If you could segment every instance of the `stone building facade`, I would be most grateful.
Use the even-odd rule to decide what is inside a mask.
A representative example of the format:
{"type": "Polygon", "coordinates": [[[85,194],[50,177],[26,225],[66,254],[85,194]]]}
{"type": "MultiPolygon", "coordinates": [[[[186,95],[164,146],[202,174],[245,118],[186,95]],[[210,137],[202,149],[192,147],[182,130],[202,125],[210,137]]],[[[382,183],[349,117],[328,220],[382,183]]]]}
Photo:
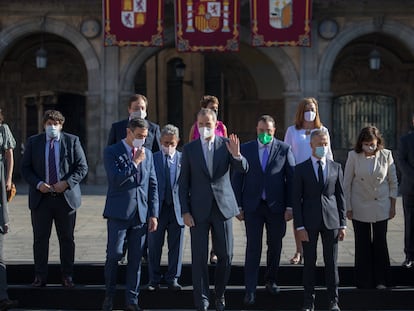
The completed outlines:
{"type": "Polygon", "coordinates": [[[241,43],[239,53],[177,53],[174,43],[174,0],[165,0],[165,40],[163,48],[125,47],[103,47],[102,1],[92,0],[24,0],[0,1],[0,105],[20,147],[14,152],[18,167],[26,138],[42,130],[41,117],[45,109],[54,108],[61,110],[67,118],[64,129],[80,136],[86,150],[90,169],[87,183],[105,183],[105,175],[102,163],[102,155],[111,123],[127,117],[127,100],[132,93],[144,93],[149,99],[148,119],[163,125],[170,122],[180,126],[184,143],[188,140],[188,133],[199,107],[199,98],[205,93],[217,95],[221,101],[220,116],[231,132],[238,132],[243,142],[254,137],[257,117],[265,113],[274,116],[277,122],[277,137],[283,138],[285,130],[293,121],[297,104],[302,97],[312,96],[317,98],[323,123],[330,129],[335,157],[343,163],[346,158],[346,153],[352,146],[361,127],[370,124],[377,125],[384,134],[389,148],[396,149],[399,136],[408,130],[410,118],[413,112],[414,82],[414,1],[410,0],[346,0],[313,0],[312,37],[311,47],[285,47],[257,48],[250,45],[250,6],[248,0],[241,0],[241,43]],[[35,55],[41,46],[47,51],[48,64],[44,70],[36,68],[35,55]],[[369,60],[372,50],[378,50],[381,62],[379,69],[369,69],[369,60]],[[175,67],[178,62],[185,62],[186,68],[183,80],[176,76],[175,67]]]}

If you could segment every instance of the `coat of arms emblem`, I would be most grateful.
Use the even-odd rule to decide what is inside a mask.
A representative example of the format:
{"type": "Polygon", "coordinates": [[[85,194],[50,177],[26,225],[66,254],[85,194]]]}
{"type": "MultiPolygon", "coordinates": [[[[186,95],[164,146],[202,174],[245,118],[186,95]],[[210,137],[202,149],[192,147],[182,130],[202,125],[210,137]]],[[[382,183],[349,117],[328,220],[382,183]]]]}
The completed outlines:
{"type": "Polygon", "coordinates": [[[294,0],[269,0],[269,22],[272,27],[278,29],[282,29],[287,28],[291,26],[293,22],[293,10],[292,8],[294,0]]]}
{"type": "Polygon", "coordinates": [[[202,1],[196,5],[194,9],[195,17],[195,28],[202,32],[207,33],[215,32],[220,28],[221,8],[221,3],[217,1],[202,1]]]}
{"type": "Polygon", "coordinates": [[[146,21],[147,5],[147,0],[122,0],[121,17],[122,23],[125,27],[130,28],[138,28],[144,25],[146,21]]]}

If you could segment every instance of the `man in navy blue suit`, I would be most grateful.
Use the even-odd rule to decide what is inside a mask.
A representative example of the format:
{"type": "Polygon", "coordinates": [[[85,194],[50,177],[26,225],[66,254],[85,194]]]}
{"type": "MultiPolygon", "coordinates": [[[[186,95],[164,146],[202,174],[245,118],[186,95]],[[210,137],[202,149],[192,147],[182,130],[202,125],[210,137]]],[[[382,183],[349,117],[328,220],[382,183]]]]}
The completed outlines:
{"type": "Polygon", "coordinates": [[[194,302],[198,310],[207,311],[209,304],[209,283],[207,262],[208,258],[208,243],[210,226],[212,230],[213,242],[218,259],[215,269],[215,306],[217,311],[223,311],[225,307],[225,290],[230,274],[233,252],[233,238],[232,225],[233,217],[239,214],[237,203],[232,188],[230,178],[230,168],[244,172],[248,171],[248,164],[246,160],[240,153],[240,145],[238,137],[233,134],[227,139],[214,135],[217,122],[215,111],[204,108],[198,113],[197,122],[200,134],[200,138],[184,145],[179,183],[179,194],[182,213],[185,225],[190,226],[192,258],[192,273],[194,302]]]}
{"type": "MultiPolygon", "coordinates": [[[[146,119],[147,116],[148,102],[147,98],[143,95],[139,94],[136,94],[131,96],[128,103],[128,108],[129,118],[113,123],[111,127],[110,132],[108,136],[107,146],[117,143],[126,137],[126,130],[128,123],[129,119],[134,118],[139,118],[146,119]]],[[[154,152],[159,151],[160,149],[160,129],[158,124],[151,122],[147,120],[148,124],[148,134],[145,140],[144,147],[154,152]]]]}
{"type": "Polygon", "coordinates": [[[70,288],[74,286],[72,278],[75,249],[74,234],[76,215],[76,210],[81,204],[81,198],[80,183],[86,175],[88,170],[86,158],[78,137],[61,131],[66,118],[58,111],[54,110],[47,110],[44,114],[43,119],[44,133],[32,136],[28,139],[22,161],[21,174],[29,185],[29,205],[33,229],[34,239],[33,247],[35,268],[35,281],[31,284],[35,287],[44,287],[47,282],[47,269],[49,249],[49,240],[53,222],[55,222],[59,243],[63,286],[70,288]]]}
{"type": "Polygon", "coordinates": [[[329,311],[340,311],[338,304],[338,288],[339,280],[337,263],[338,241],[344,240],[346,225],[346,210],[343,189],[343,172],[340,164],[326,158],[329,147],[329,140],[325,131],[317,130],[312,132],[311,139],[312,156],[307,160],[299,164],[295,167],[292,197],[293,205],[294,226],[303,245],[304,255],[303,284],[304,282],[304,302],[303,311],[314,311],[314,293],[316,257],[318,236],[321,235],[325,268],[325,276],[329,302],[329,311]]]}
{"type": "Polygon", "coordinates": [[[274,137],[276,129],[274,119],[268,115],[264,115],[259,118],[256,129],[258,138],[254,140],[241,145],[241,152],[249,163],[249,171],[246,173],[234,172],[232,180],[235,194],[241,211],[237,218],[245,221],[247,243],[245,257],[245,283],[246,291],[244,303],[248,305],[254,304],[262,247],[263,229],[266,225],[268,251],[267,252],[267,263],[265,276],[266,288],[269,293],[275,295],[280,291],[276,283],[282,245],[282,240],[286,231],[286,220],[292,219],[291,202],[291,193],[295,161],[290,146],[274,137]]]}
{"type": "Polygon", "coordinates": [[[108,233],[105,272],[106,295],[103,305],[103,310],[112,310],[112,302],[116,287],[118,262],[121,258],[124,239],[128,238],[128,263],[126,273],[125,298],[127,311],[134,311],[141,310],[138,304],[138,300],[141,266],[142,249],[147,233],[157,230],[158,206],[158,190],[152,152],[143,146],[148,133],[148,124],[146,120],[133,117],[128,124],[126,138],[115,144],[104,148],[104,164],[107,175],[108,187],[106,202],[103,215],[107,220],[107,229],[108,233]]]}
{"type": "Polygon", "coordinates": [[[181,152],[177,151],[176,148],[179,142],[179,129],[173,125],[167,124],[161,131],[161,151],[154,153],[154,164],[158,182],[159,208],[158,229],[154,232],[149,233],[148,238],[148,245],[149,279],[148,290],[157,290],[160,286],[161,278],[160,263],[165,236],[167,231],[168,253],[168,269],[164,277],[164,279],[169,289],[176,291],[181,290],[178,280],[181,274],[182,260],[182,254],[184,230],[184,223],[181,214],[181,206],[179,201],[178,188],[178,179],[181,167],[181,152]]]}

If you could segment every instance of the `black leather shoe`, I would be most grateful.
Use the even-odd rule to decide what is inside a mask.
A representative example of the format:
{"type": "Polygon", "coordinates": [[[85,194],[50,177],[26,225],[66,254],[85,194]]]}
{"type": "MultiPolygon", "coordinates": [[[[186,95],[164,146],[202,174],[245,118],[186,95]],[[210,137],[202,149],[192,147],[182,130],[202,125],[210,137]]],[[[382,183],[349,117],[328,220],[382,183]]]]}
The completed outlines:
{"type": "Polygon", "coordinates": [[[113,301],[112,297],[106,296],[103,303],[102,307],[102,311],[112,311],[113,305],[113,301]]]}
{"type": "Polygon", "coordinates": [[[332,311],[340,311],[340,309],[337,302],[333,301],[334,302],[330,302],[329,307],[329,309],[327,310],[332,311]]]}
{"type": "Polygon", "coordinates": [[[46,281],[41,278],[40,276],[36,276],[32,284],[33,287],[45,287],[46,285],[46,281]]]}
{"type": "Polygon", "coordinates": [[[302,311],[314,311],[314,306],[312,305],[309,306],[305,305],[302,309],[302,311]]]}
{"type": "Polygon", "coordinates": [[[18,306],[18,300],[11,300],[7,298],[0,301],[0,309],[1,311],[5,310],[9,310],[10,308],[14,308],[18,306]]]}
{"type": "Polygon", "coordinates": [[[63,276],[62,279],[62,283],[63,287],[68,288],[73,288],[75,285],[71,276],[63,276]]]}
{"type": "Polygon", "coordinates": [[[215,303],[216,309],[216,311],[224,311],[225,309],[225,298],[223,297],[216,299],[215,303]]]}
{"type": "Polygon", "coordinates": [[[136,304],[132,304],[128,305],[125,309],[125,311],[143,311],[143,309],[142,309],[136,304]]]}
{"type": "Polygon", "coordinates": [[[146,289],[149,291],[156,291],[160,289],[160,284],[156,283],[151,283],[151,282],[147,284],[146,289]]]}
{"type": "Polygon", "coordinates": [[[175,291],[179,291],[183,288],[182,287],[175,279],[173,282],[168,283],[168,285],[167,285],[169,290],[175,291]]]}
{"type": "Polygon", "coordinates": [[[250,292],[246,292],[244,299],[244,301],[243,301],[245,305],[251,305],[255,304],[255,294],[250,292]]]}
{"type": "Polygon", "coordinates": [[[271,295],[275,295],[279,293],[280,290],[275,282],[267,282],[266,285],[266,289],[271,295]]]}
{"type": "Polygon", "coordinates": [[[407,259],[402,263],[402,267],[407,268],[412,268],[414,265],[414,261],[412,260],[407,259]]]}

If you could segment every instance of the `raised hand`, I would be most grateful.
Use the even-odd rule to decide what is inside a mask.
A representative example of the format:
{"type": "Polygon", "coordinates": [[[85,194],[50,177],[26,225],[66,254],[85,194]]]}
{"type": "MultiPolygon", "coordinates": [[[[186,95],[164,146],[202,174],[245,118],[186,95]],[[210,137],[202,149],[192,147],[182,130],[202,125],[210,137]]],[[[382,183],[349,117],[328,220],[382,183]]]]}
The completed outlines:
{"type": "Polygon", "coordinates": [[[232,155],[234,157],[239,157],[241,156],[240,151],[240,142],[238,136],[234,134],[231,134],[228,139],[228,143],[227,141],[226,144],[228,150],[232,155]]]}

